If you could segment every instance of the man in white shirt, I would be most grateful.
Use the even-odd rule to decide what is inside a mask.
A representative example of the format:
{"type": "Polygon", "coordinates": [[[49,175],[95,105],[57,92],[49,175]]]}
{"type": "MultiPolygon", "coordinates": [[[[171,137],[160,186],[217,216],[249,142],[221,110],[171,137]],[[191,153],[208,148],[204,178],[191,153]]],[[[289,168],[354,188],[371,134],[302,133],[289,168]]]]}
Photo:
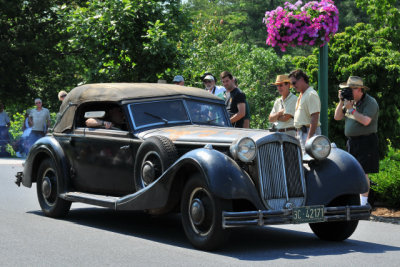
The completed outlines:
{"type": "Polygon", "coordinates": [[[29,115],[29,124],[32,125],[32,130],[29,136],[30,144],[31,145],[46,134],[50,125],[51,121],[50,120],[50,113],[48,109],[42,107],[42,102],[40,98],[36,98],[35,101],[36,109],[32,109],[29,115]]]}
{"type": "Polygon", "coordinates": [[[300,94],[297,101],[296,106],[294,118],[294,126],[297,131],[297,137],[300,141],[302,148],[304,154],[305,152],[305,142],[309,139],[315,135],[320,135],[321,133],[319,116],[321,107],[320,99],[317,93],[312,86],[309,86],[309,77],[301,70],[293,70],[289,75],[290,80],[292,85],[300,94]]]}
{"type": "Polygon", "coordinates": [[[216,80],[214,76],[210,73],[206,73],[202,76],[202,80],[206,90],[222,99],[223,100],[225,100],[226,90],[224,87],[220,86],[216,86],[216,80]]]}
{"type": "Polygon", "coordinates": [[[275,124],[277,131],[296,137],[296,130],[294,126],[294,116],[297,98],[294,94],[290,92],[290,78],[286,75],[278,75],[274,84],[277,88],[278,91],[281,96],[275,100],[274,105],[270,113],[269,117],[269,121],[275,124]]]}

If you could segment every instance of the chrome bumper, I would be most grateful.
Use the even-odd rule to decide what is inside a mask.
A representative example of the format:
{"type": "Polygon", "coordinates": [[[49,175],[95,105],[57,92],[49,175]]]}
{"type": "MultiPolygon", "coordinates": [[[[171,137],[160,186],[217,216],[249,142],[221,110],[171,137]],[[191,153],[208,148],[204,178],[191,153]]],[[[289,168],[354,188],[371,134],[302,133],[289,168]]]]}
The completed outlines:
{"type": "MultiPolygon", "coordinates": [[[[291,224],[295,223],[293,219],[293,213],[291,209],[284,209],[280,210],[263,210],[255,211],[233,212],[222,211],[222,222],[223,228],[228,228],[249,226],[256,225],[261,226],[279,224],[291,224]]],[[[359,220],[369,220],[371,210],[371,206],[369,204],[362,206],[349,206],[327,207],[324,208],[324,222],[342,221],[359,220]]]]}

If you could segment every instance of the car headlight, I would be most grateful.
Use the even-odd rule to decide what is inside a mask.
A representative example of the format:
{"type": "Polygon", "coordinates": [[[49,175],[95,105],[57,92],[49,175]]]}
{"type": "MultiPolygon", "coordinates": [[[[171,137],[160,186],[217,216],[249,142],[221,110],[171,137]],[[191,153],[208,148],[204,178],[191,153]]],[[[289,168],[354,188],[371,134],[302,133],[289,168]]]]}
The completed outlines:
{"type": "Polygon", "coordinates": [[[244,137],[234,144],[231,145],[230,150],[230,151],[232,155],[235,159],[238,159],[243,162],[249,162],[253,161],[256,155],[256,145],[254,141],[250,138],[246,137],[244,137]]]}
{"type": "Polygon", "coordinates": [[[312,157],[317,160],[322,160],[328,157],[330,153],[331,149],[330,141],[327,137],[320,135],[316,136],[314,136],[307,141],[305,145],[305,149],[307,153],[308,154],[312,157]]]}

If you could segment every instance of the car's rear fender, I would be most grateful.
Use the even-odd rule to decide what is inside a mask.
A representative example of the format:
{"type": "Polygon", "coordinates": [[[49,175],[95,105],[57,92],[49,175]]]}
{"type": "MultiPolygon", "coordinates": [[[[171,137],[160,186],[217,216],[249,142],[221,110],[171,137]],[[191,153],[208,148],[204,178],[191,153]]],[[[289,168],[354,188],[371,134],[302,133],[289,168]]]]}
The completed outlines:
{"type": "Polygon", "coordinates": [[[36,182],[37,178],[37,172],[40,165],[43,160],[47,158],[51,158],[54,162],[59,176],[62,178],[63,184],[60,192],[67,192],[67,184],[69,165],[66,158],[64,153],[60,145],[55,138],[50,136],[47,136],[40,139],[32,146],[27,158],[24,164],[24,174],[22,180],[22,184],[27,187],[31,187],[33,182],[36,182]]]}
{"type": "Polygon", "coordinates": [[[353,156],[345,151],[337,148],[333,148],[328,158],[318,162],[309,163],[310,169],[306,173],[307,195],[306,205],[326,205],[336,198],[342,195],[360,194],[365,192],[368,190],[368,186],[365,174],[361,166],[353,156]]]}

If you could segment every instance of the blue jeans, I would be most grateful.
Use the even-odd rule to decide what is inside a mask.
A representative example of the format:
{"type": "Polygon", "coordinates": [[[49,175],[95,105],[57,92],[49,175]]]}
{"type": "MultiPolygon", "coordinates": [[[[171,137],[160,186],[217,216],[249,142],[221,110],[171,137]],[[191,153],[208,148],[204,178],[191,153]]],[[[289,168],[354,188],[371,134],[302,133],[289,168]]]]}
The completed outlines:
{"type": "Polygon", "coordinates": [[[28,138],[28,142],[29,150],[30,148],[36,141],[42,137],[46,136],[45,135],[45,133],[41,131],[34,131],[32,130],[28,138]]]}
{"type": "Polygon", "coordinates": [[[0,156],[9,156],[8,152],[6,152],[6,145],[9,143],[10,139],[8,128],[5,126],[0,126],[0,156]]]}

